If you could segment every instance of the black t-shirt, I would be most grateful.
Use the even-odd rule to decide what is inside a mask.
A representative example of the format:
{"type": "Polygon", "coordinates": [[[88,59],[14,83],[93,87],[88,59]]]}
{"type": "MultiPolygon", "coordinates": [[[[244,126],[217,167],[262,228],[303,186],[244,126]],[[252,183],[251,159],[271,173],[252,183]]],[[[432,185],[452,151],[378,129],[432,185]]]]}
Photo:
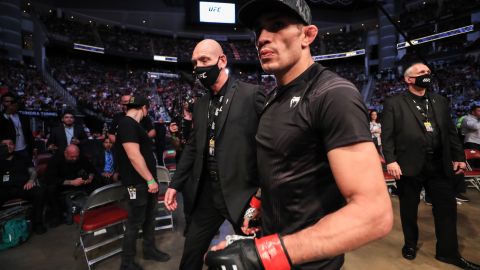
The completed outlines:
{"type": "MultiPolygon", "coordinates": [[[[262,191],[262,211],[263,233],[268,234],[276,233],[291,234],[314,224],[326,215],[340,209],[345,202],[335,182],[327,158],[327,153],[333,149],[355,143],[372,140],[369,128],[368,113],[360,94],[353,84],[318,64],[314,64],[288,85],[280,87],[271,92],[261,117],[256,137],[257,143],[257,159],[262,191]]],[[[303,265],[298,269],[338,269],[343,263],[343,255],[332,258],[303,265]]]]}
{"type": "Polygon", "coordinates": [[[28,169],[34,165],[27,159],[23,158],[19,156],[15,155],[12,160],[4,160],[0,162],[0,186],[18,187],[22,187],[26,184],[29,179],[29,174],[28,169]]]}
{"type": "MultiPolygon", "coordinates": [[[[114,115],[113,118],[110,128],[108,132],[110,134],[117,135],[118,126],[119,122],[125,115],[125,113],[123,112],[121,112],[114,115]]],[[[146,132],[148,132],[154,128],[151,118],[148,116],[146,117],[144,117],[140,122],[141,126],[143,127],[146,132]]]]}
{"type": "Polygon", "coordinates": [[[149,170],[156,180],[156,162],[154,156],[151,142],[146,132],[139,123],[132,118],[127,116],[125,116],[118,121],[118,126],[116,142],[115,144],[118,161],[118,168],[122,183],[127,186],[140,184],[143,183],[146,185],[146,181],[151,179],[143,179],[134,168],[128,157],[122,144],[127,142],[138,143],[140,147],[140,151],[146,163],[149,170]]]}

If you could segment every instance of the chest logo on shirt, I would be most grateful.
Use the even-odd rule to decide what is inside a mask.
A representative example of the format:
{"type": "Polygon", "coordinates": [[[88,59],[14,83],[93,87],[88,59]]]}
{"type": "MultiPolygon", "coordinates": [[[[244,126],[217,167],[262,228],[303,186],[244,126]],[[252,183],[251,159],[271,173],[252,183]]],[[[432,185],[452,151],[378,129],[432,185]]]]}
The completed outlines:
{"type": "Polygon", "coordinates": [[[298,104],[300,100],[300,96],[296,97],[294,95],[290,101],[290,108],[294,107],[298,104]]]}

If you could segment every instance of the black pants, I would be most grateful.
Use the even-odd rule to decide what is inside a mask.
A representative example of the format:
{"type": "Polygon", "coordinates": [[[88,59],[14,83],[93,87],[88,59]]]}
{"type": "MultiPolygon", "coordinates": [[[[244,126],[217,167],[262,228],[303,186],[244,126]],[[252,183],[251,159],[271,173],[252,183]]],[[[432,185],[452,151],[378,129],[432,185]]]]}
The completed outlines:
{"type": "Polygon", "coordinates": [[[135,186],[136,190],[136,199],[128,199],[128,218],[123,243],[122,264],[128,264],[134,261],[136,253],[136,242],[139,230],[141,228],[143,232],[143,246],[144,252],[155,248],[155,215],[157,211],[158,197],[157,199],[158,193],[153,194],[148,192],[148,188],[146,184],[139,184],[135,186]]]}
{"type": "Polygon", "coordinates": [[[42,225],[42,215],[44,207],[45,201],[45,192],[43,188],[36,186],[28,190],[24,190],[23,187],[6,186],[2,186],[0,189],[0,205],[11,199],[18,198],[26,199],[32,203],[33,212],[32,221],[33,225],[42,225]]]}
{"type": "Polygon", "coordinates": [[[400,180],[396,182],[398,189],[400,204],[400,213],[405,245],[413,248],[417,246],[419,235],[417,222],[418,214],[419,195],[423,186],[431,199],[435,226],[435,233],[437,241],[436,246],[436,255],[449,258],[459,256],[456,224],[457,218],[457,206],[455,196],[454,182],[446,177],[443,172],[441,161],[430,158],[426,162],[422,172],[417,176],[402,176],[400,180]]]}
{"type": "Polygon", "coordinates": [[[179,269],[184,270],[201,270],[203,266],[203,258],[212,240],[226,218],[233,226],[236,234],[243,234],[240,229],[241,225],[241,221],[235,221],[231,219],[225,206],[223,207],[214,204],[212,187],[210,182],[206,181],[205,183],[201,183],[201,190],[195,207],[190,216],[190,220],[185,237],[186,237],[183,253],[179,269]]]}

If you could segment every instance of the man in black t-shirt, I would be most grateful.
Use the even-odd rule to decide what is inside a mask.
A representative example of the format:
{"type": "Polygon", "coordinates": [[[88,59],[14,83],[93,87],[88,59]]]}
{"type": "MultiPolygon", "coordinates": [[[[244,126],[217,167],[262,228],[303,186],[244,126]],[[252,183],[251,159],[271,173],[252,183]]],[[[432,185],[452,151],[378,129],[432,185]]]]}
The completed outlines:
{"type": "MultiPolygon", "coordinates": [[[[112,122],[108,131],[108,136],[111,142],[115,143],[118,127],[119,121],[126,115],[127,109],[127,105],[131,96],[132,95],[126,94],[121,96],[120,103],[119,105],[121,106],[122,112],[118,113],[113,116],[113,118],[112,122]]],[[[156,134],[151,118],[147,115],[147,116],[143,118],[140,122],[141,125],[147,133],[148,137],[151,138],[155,138],[156,134]]]]}
{"type": "Polygon", "coordinates": [[[156,178],[156,163],[153,152],[151,142],[146,132],[139,123],[143,118],[147,116],[149,103],[147,99],[141,96],[131,96],[127,105],[127,109],[126,116],[119,120],[115,149],[118,156],[118,166],[121,182],[126,187],[129,196],[128,205],[128,218],[126,230],[124,237],[121,269],[124,270],[144,269],[134,261],[136,253],[136,241],[140,227],[143,232],[143,249],[144,259],[160,261],[166,261],[170,259],[169,255],[161,251],[156,248],[154,235],[155,223],[155,215],[157,206],[158,186],[156,178]]]}
{"type": "Polygon", "coordinates": [[[314,40],[319,29],[311,24],[310,10],[306,2],[301,0],[249,1],[240,8],[239,20],[255,31],[258,53],[263,70],[275,76],[278,87],[271,92],[261,115],[256,137],[257,143],[257,157],[261,187],[261,213],[263,238],[237,240],[221,250],[225,243],[214,247],[207,255],[206,264],[212,269],[228,268],[234,265],[239,269],[287,270],[292,269],[340,269],[344,263],[343,254],[384,236],[391,230],[393,223],[393,214],[378,155],[371,138],[367,111],[360,94],[353,84],[313,61],[309,46],[314,40]]]}

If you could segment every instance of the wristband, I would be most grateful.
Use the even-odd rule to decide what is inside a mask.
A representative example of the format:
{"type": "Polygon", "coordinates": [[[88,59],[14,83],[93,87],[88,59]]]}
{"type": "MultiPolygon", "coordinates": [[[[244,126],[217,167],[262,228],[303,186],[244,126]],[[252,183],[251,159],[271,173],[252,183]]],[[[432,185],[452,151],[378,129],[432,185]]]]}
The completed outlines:
{"type": "Polygon", "coordinates": [[[251,203],[249,203],[252,208],[260,209],[261,207],[261,200],[255,196],[252,196],[252,198],[250,202],[251,203]]]}
{"type": "Polygon", "coordinates": [[[262,264],[265,270],[291,270],[291,264],[287,252],[284,248],[281,242],[279,234],[274,234],[259,238],[255,239],[255,245],[262,264]]]}
{"type": "Polygon", "coordinates": [[[155,179],[152,179],[148,181],[147,182],[148,185],[152,184],[156,182],[155,179]]]}

